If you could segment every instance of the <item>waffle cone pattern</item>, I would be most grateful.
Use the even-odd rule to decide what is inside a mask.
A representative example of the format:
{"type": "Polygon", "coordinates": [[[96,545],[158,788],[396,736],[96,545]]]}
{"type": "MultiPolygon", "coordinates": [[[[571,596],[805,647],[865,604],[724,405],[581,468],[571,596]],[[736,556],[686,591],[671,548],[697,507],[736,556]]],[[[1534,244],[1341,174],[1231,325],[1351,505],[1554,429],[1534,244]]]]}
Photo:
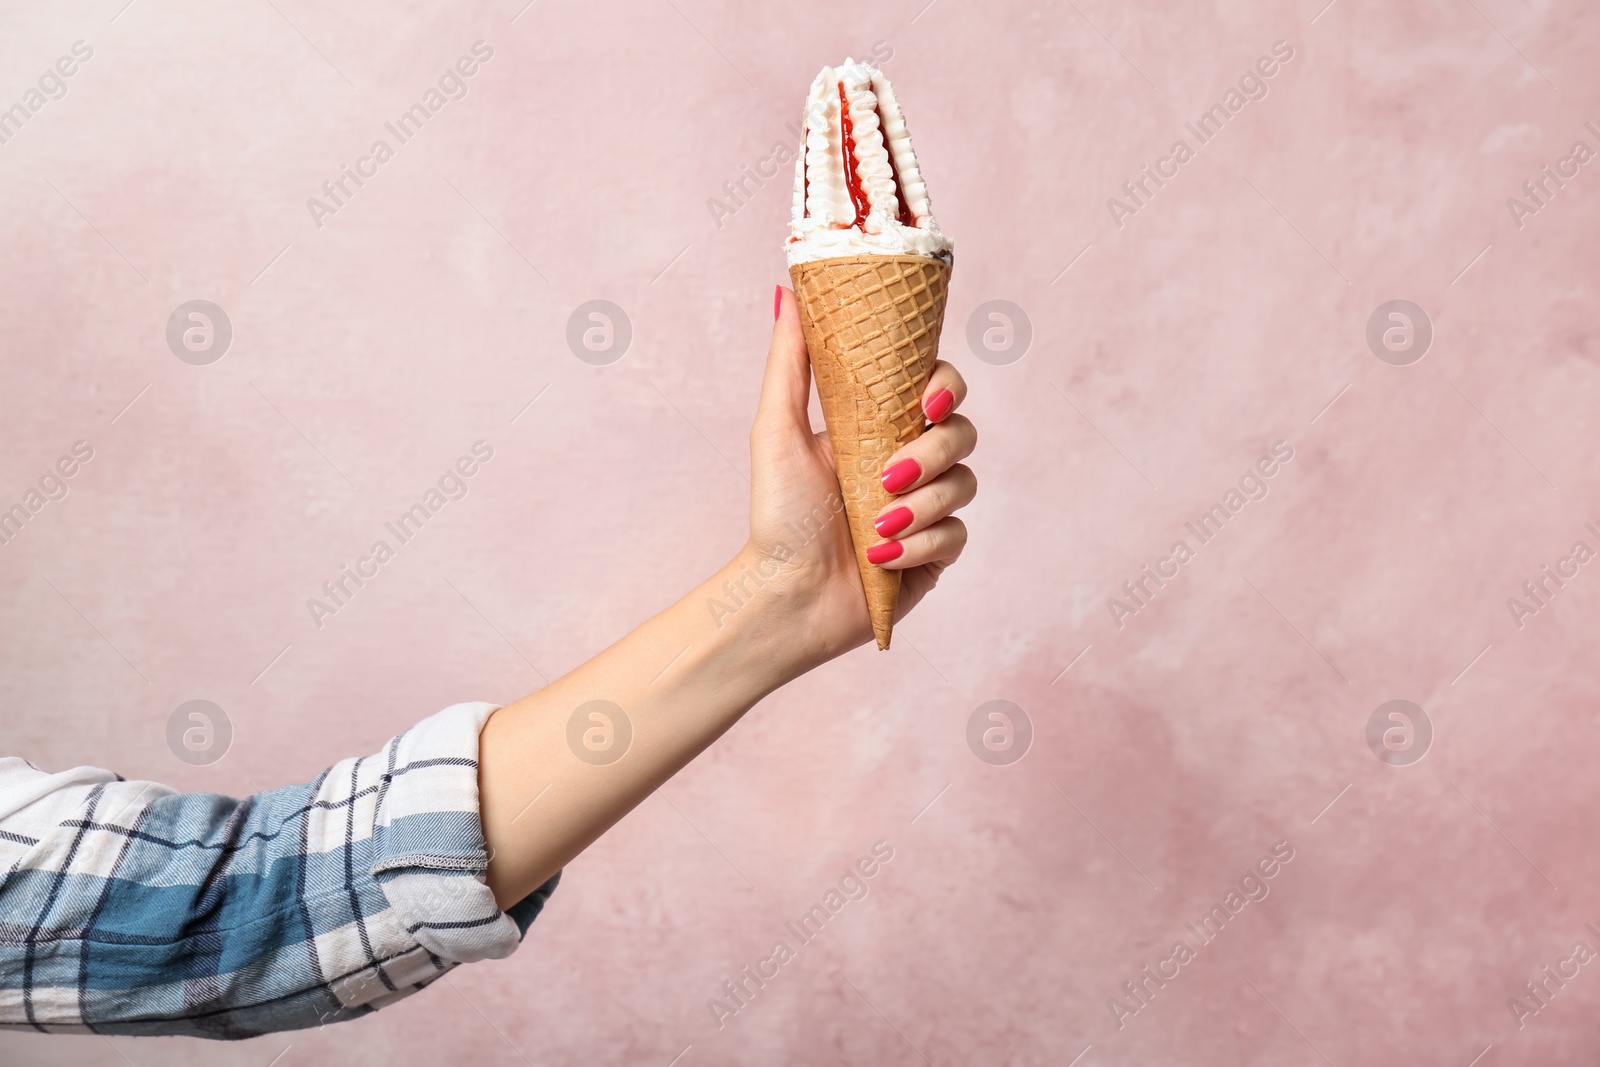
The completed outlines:
{"type": "Polygon", "coordinates": [[[863,255],[797,264],[789,268],[836,465],[837,474],[873,629],[880,651],[889,647],[902,574],[869,563],[866,550],[880,540],[872,523],[894,497],[882,488],[880,475],[892,453],[924,432],[921,396],[936,361],[951,266],[937,259],[917,256],[863,255]]]}

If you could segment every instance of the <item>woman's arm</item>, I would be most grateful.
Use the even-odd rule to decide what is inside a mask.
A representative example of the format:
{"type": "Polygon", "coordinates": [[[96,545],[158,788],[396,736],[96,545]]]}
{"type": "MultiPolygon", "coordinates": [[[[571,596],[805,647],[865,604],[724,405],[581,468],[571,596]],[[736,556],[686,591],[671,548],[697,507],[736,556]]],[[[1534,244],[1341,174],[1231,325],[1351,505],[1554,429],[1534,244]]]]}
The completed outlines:
{"type": "MultiPolygon", "coordinates": [[[[419,990],[458,964],[510,954],[554,886],[553,874],[775,687],[869,638],[871,631],[825,435],[812,434],[808,420],[809,366],[791,295],[783,291],[754,431],[750,540],[716,576],[584,666],[515,705],[457,704],[419,723],[369,756],[343,760],[311,781],[245,798],[182,793],[86,767],[51,775],[15,758],[0,761],[0,1028],[235,1039],[358,1017],[419,990]]],[[[886,512],[882,527],[904,550],[885,566],[904,571],[901,612],[926,593],[965,543],[964,527],[950,513],[972,499],[976,481],[958,461],[974,447],[971,423],[949,413],[965,391],[953,369],[939,363],[922,401],[937,425],[890,460],[915,460],[916,476],[886,512]]]]}
{"type": "MultiPolygon", "coordinates": [[[[826,436],[812,432],[807,409],[810,387],[809,361],[792,293],[782,289],[752,441],[751,538],[727,565],[698,588],[574,672],[491,716],[481,736],[479,760],[480,812],[489,853],[488,881],[498,903],[506,908],[539,886],[716,739],[764,696],[797,676],[870,638],[871,631],[826,436]]],[[[884,566],[905,571],[899,609],[902,614],[926,593],[965,545],[965,527],[951,513],[971,500],[977,485],[971,471],[957,461],[971,453],[977,439],[970,421],[950,413],[966,389],[953,367],[939,363],[922,398],[939,423],[893,456],[885,469],[911,458],[921,471],[884,515],[904,551],[884,566]]]]}

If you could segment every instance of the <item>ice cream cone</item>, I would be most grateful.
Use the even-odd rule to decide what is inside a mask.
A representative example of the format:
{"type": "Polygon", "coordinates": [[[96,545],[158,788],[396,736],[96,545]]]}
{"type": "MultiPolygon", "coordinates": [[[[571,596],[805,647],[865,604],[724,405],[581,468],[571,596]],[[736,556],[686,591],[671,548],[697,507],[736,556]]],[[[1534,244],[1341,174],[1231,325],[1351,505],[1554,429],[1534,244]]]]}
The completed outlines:
{"type": "Polygon", "coordinates": [[[866,553],[880,539],[872,523],[894,497],[883,488],[879,477],[892,453],[924,432],[922,394],[936,360],[951,268],[946,260],[924,256],[868,254],[793,264],[790,272],[827,428],[872,626],[880,651],[889,647],[902,574],[869,563],[866,553]]]}

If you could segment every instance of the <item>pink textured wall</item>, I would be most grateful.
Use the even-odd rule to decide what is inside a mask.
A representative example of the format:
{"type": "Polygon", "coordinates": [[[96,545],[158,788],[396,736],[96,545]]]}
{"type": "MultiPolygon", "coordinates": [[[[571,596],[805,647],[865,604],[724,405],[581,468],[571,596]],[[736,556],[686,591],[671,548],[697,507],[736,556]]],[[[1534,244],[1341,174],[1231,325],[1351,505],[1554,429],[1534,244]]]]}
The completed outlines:
{"type": "Polygon", "coordinates": [[[1600,550],[1596,305],[1600,162],[1578,163],[1574,143],[1600,150],[1600,15],[1579,0],[975,3],[744,5],[713,0],[347,5],[275,0],[187,10],[155,0],[8,6],[0,17],[0,105],[14,103],[79,39],[94,53],[0,152],[0,504],[16,503],[79,440],[94,456],[0,553],[0,748],[53,769],[86,762],[192,789],[238,793],[303,779],[452,701],[514,698],[585,659],[722,562],[743,538],[746,450],[788,206],[787,175],[714,213],[707,201],[771,153],[821,64],[885,53],[957,260],[945,347],[970,380],[982,486],[967,556],[882,655],[865,648],[782,691],[576,863],[522,950],[361,1022],[243,1045],[6,1035],[0,1061],[19,1064],[543,1063],[1146,1064],[1579,1064],[1600,1054],[1600,966],[1589,965],[1520,1021],[1506,1002],[1600,929],[1598,563],[1565,562],[1578,540],[1600,550]],[[316,627],[305,602],[480,439],[494,459],[350,604],[316,627]],[[719,1030],[707,1004],[879,840],[894,858],[778,976],[719,1030]],[[190,767],[168,751],[168,716],[192,698],[221,705],[235,734],[221,762],[190,767]],[[624,308],[634,337],[620,362],[588,366],[565,343],[568,314],[593,298],[624,308]],[[173,309],[200,298],[224,308],[234,337],[219,362],[183,363],[164,336],[173,309]],[[969,718],[991,699],[1021,706],[1035,735],[1022,760],[993,766],[968,747],[969,718]],[[1391,299],[1419,305],[1434,333],[1422,360],[1393,366],[1367,345],[1368,317],[1391,299]],[[1420,762],[1380,762],[1366,739],[1375,710],[1399,698],[1424,708],[1434,737],[1420,762]],[[481,39],[494,54],[413,140],[398,146],[385,127],[481,39]],[[990,299],[1019,305],[1034,334],[1021,360],[985,363],[967,343],[968,319],[990,299]],[[1293,855],[1187,963],[1161,961],[1281,841],[1293,855]],[[1292,53],[1206,144],[1186,129],[1281,40],[1292,53]],[[1293,452],[1207,544],[1186,530],[1279,442],[1293,452]],[[305,201],[383,137],[396,152],[336,213],[313,220],[305,201]],[[1183,539],[1194,555],[1141,606],[1120,589],[1183,539]],[[1546,565],[1578,571],[1537,613],[1507,607],[1546,565]],[[1537,212],[1507,206],[1547,166],[1577,171],[1537,212]],[[1143,1003],[1122,991],[1146,967],[1178,973],[1143,1003]],[[1119,190],[1148,164],[1177,174],[1133,200],[1119,190]]]}

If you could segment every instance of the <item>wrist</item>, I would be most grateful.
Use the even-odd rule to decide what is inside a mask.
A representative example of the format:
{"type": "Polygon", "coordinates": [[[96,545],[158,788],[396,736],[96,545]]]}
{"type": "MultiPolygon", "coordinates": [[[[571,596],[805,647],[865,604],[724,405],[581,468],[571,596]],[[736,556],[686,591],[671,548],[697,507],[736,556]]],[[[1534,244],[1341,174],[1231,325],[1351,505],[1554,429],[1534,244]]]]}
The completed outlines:
{"type": "Polygon", "coordinates": [[[775,689],[832,657],[819,643],[813,627],[809,626],[808,593],[797,557],[782,558],[747,543],[701,587],[707,615],[716,634],[743,648],[762,663],[774,678],[771,688],[775,689]]]}

